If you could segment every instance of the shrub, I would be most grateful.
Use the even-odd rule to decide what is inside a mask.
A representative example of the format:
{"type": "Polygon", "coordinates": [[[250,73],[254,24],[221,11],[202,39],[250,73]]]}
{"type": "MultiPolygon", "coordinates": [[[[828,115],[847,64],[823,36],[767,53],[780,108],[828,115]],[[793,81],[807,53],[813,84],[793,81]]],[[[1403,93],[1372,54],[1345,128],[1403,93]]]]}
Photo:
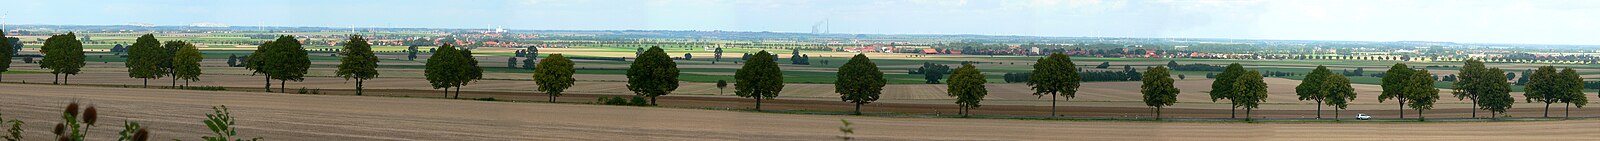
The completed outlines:
{"type": "Polygon", "coordinates": [[[602,96],[597,99],[597,104],[609,105],[632,106],[649,106],[648,100],[643,97],[639,96],[634,96],[630,98],[626,98],[618,96],[614,97],[606,97],[602,96]]]}
{"type": "Polygon", "coordinates": [[[486,97],[484,98],[473,98],[473,100],[486,101],[497,101],[497,99],[492,97],[486,97]]]}
{"type": "Polygon", "coordinates": [[[302,87],[298,90],[298,94],[308,94],[308,90],[304,87],[302,87]]]}

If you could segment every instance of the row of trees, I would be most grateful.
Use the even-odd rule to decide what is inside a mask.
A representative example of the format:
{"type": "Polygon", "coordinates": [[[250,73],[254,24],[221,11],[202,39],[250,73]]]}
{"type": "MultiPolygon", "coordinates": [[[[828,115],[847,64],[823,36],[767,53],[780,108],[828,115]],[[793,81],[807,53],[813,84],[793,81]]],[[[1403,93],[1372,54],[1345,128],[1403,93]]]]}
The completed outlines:
{"type": "Polygon", "coordinates": [[[128,54],[128,59],[124,66],[128,69],[128,76],[134,78],[139,78],[144,80],[143,87],[148,87],[148,80],[165,77],[171,78],[172,82],[172,87],[178,87],[176,82],[180,79],[185,80],[186,84],[191,81],[197,81],[201,72],[199,67],[199,63],[203,58],[198,49],[192,44],[182,41],[169,41],[164,44],[155,38],[153,34],[146,34],[137,38],[134,44],[125,49],[128,54]]]}

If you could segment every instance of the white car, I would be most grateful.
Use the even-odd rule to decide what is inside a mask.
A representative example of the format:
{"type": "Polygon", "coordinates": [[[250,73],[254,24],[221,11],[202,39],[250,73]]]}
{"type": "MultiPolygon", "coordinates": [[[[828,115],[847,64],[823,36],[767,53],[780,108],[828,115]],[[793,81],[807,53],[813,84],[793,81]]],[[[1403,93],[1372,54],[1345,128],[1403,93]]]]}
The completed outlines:
{"type": "Polygon", "coordinates": [[[1358,114],[1356,115],[1356,119],[1361,120],[1367,120],[1371,119],[1371,116],[1368,115],[1363,113],[1364,114],[1358,114]]]}

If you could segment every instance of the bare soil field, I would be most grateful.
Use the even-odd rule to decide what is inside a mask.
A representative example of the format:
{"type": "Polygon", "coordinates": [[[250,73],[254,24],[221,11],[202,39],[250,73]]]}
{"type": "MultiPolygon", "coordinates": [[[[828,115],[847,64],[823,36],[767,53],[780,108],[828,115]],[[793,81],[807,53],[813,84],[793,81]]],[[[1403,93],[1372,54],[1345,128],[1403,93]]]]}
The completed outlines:
{"type": "Polygon", "coordinates": [[[855,123],[856,137],[865,140],[1582,140],[1600,137],[1600,120],[1579,120],[1522,122],[1361,123],[1140,122],[971,119],[780,114],[716,110],[512,102],[498,102],[418,98],[318,95],[299,95],[247,92],[205,91],[18,84],[0,84],[0,110],[7,118],[27,121],[25,136],[32,140],[48,137],[50,125],[59,121],[60,110],[66,103],[75,100],[101,108],[101,124],[90,129],[91,140],[112,140],[121,120],[137,121],[152,129],[156,139],[194,139],[209,134],[201,122],[212,105],[229,105],[242,137],[264,137],[270,140],[836,140],[841,118],[855,123]]]}

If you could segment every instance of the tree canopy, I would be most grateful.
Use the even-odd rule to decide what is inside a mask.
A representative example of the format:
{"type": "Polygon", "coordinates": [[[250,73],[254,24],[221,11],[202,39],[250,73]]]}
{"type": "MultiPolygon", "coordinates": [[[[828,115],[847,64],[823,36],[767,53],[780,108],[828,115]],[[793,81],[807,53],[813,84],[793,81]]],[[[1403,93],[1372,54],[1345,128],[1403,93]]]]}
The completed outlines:
{"type": "Polygon", "coordinates": [[[1261,73],[1257,71],[1252,70],[1238,76],[1234,82],[1232,92],[1236,93],[1230,100],[1234,103],[1235,107],[1246,109],[1246,119],[1251,119],[1251,111],[1259,107],[1260,102],[1264,102],[1268,96],[1267,91],[1268,86],[1264,82],[1261,73]]]}
{"type": "Polygon", "coordinates": [[[861,105],[873,102],[879,99],[882,89],[886,85],[886,81],[883,76],[883,72],[879,70],[876,64],[863,54],[857,54],[838,69],[835,84],[835,92],[840,94],[841,100],[855,104],[856,107],[855,114],[861,114],[859,109],[861,105]]]}
{"type": "Polygon", "coordinates": [[[356,80],[356,95],[362,95],[364,86],[364,81],[375,78],[380,74],[376,69],[377,65],[380,61],[374,54],[370,45],[367,40],[360,35],[351,35],[343,46],[339,53],[340,61],[336,75],[348,80],[352,79],[356,80]]]}
{"type": "Polygon", "coordinates": [[[760,104],[763,99],[771,99],[777,97],[784,87],[783,82],[782,72],[775,61],[776,56],[766,51],[761,51],[751,57],[746,58],[747,62],[739,69],[735,73],[735,77],[736,81],[735,86],[737,96],[756,99],[756,110],[760,112],[760,104]]]}
{"type": "Polygon", "coordinates": [[[186,82],[183,86],[187,86],[188,82],[201,80],[199,77],[202,73],[200,63],[204,59],[197,47],[191,44],[184,43],[173,55],[172,64],[172,74],[175,79],[182,80],[186,82]]]}
{"type": "Polygon", "coordinates": [[[1052,53],[1051,55],[1039,59],[1033,66],[1033,70],[1027,83],[1034,92],[1033,94],[1040,97],[1047,96],[1051,96],[1052,109],[1051,116],[1055,116],[1056,96],[1064,97],[1068,100],[1074,97],[1081,82],[1081,78],[1078,74],[1077,69],[1069,56],[1058,53],[1052,53]]]}
{"type": "Polygon", "coordinates": [[[124,64],[127,69],[129,77],[143,79],[145,82],[144,86],[148,88],[148,80],[161,77],[165,75],[162,71],[160,67],[161,62],[166,56],[159,40],[154,37],[153,34],[146,34],[136,38],[135,43],[128,47],[128,55],[127,60],[124,64]]]}
{"type": "Polygon", "coordinates": [[[666,54],[660,47],[653,46],[642,54],[638,56],[628,69],[626,74],[628,79],[628,83],[627,88],[639,96],[649,97],[651,105],[656,105],[656,97],[666,95],[676,90],[679,86],[678,80],[679,70],[676,64],[671,57],[666,54]]]}
{"type": "Polygon", "coordinates": [[[571,60],[566,58],[561,54],[552,54],[540,61],[534,71],[533,78],[538,86],[538,91],[545,92],[550,98],[550,102],[555,102],[555,98],[561,95],[564,90],[574,85],[575,80],[572,75],[575,73],[574,64],[571,60]]]}
{"type": "Polygon", "coordinates": [[[960,67],[955,69],[947,83],[947,91],[949,96],[956,97],[956,102],[960,108],[960,115],[965,116],[970,115],[970,109],[980,107],[980,103],[988,92],[984,84],[988,83],[981,71],[971,64],[964,64],[960,67]]]}
{"type": "Polygon", "coordinates": [[[1171,77],[1168,68],[1164,66],[1155,66],[1157,67],[1147,69],[1142,77],[1141,94],[1143,94],[1143,100],[1146,106],[1154,107],[1156,110],[1156,118],[1161,118],[1161,108],[1172,105],[1177,102],[1176,97],[1182,91],[1174,86],[1174,81],[1171,77]]]}

